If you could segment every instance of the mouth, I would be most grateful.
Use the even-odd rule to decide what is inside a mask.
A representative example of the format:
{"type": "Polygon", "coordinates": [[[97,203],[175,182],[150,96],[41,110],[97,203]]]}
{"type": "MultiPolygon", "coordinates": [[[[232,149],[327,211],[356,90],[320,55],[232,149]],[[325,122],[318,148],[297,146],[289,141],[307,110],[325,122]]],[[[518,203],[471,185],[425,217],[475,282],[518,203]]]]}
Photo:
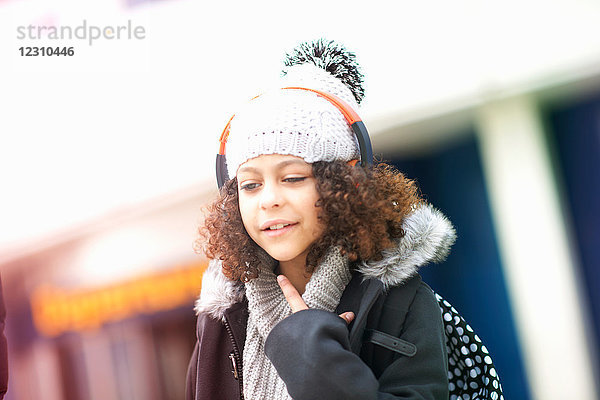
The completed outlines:
{"type": "Polygon", "coordinates": [[[292,224],[287,223],[283,224],[284,223],[280,224],[273,225],[266,229],[264,230],[276,230],[283,229],[283,228],[288,226],[292,224]]]}
{"type": "Polygon", "coordinates": [[[280,236],[294,229],[294,227],[298,224],[296,223],[278,223],[280,224],[275,224],[267,227],[267,228],[261,230],[267,235],[267,236],[272,237],[280,236]]]}

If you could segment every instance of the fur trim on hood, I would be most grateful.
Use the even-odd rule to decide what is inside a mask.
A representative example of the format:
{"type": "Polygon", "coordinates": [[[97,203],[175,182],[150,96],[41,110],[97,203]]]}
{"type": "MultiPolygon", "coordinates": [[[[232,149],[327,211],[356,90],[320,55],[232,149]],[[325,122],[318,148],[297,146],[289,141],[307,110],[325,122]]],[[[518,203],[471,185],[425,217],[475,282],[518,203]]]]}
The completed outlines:
{"type": "MultiPolygon", "coordinates": [[[[400,285],[412,276],[417,273],[418,268],[432,262],[437,263],[443,261],[449,253],[450,249],[456,238],[456,232],[449,220],[438,210],[430,205],[423,205],[415,209],[403,222],[404,236],[398,239],[395,247],[382,251],[382,260],[361,262],[357,267],[357,271],[363,275],[365,279],[378,279],[382,281],[385,289],[400,285]]],[[[206,312],[216,319],[222,319],[226,310],[232,305],[243,300],[245,293],[245,285],[239,281],[232,281],[225,277],[221,271],[221,260],[211,260],[202,280],[202,292],[195,305],[195,313],[206,312]]],[[[269,257],[271,262],[275,261],[269,257]]]]}

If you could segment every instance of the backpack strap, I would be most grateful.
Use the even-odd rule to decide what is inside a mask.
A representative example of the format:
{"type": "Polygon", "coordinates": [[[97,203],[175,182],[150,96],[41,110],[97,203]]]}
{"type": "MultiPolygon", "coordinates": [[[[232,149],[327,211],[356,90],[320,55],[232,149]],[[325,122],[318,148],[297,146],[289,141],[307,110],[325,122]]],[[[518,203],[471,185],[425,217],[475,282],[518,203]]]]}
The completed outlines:
{"type": "Polygon", "coordinates": [[[413,344],[407,341],[377,330],[371,329],[365,331],[365,335],[364,340],[378,345],[405,356],[411,357],[415,355],[417,351],[417,347],[413,344]]]}
{"type": "Polygon", "coordinates": [[[417,274],[409,279],[401,286],[393,287],[380,293],[371,310],[368,323],[362,332],[361,338],[362,344],[371,344],[362,348],[360,355],[363,360],[372,370],[377,378],[383,373],[384,369],[400,356],[412,357],[419,351],[415,344],[394,335],[393,332],[402,332],[408,310],[413,302],[417,292],[422,283],[421,277],[417,274]]]}
{"type": "Polygon", "coordinates": [[[499,378],[490,355],[486,347],[478,336],[453,306],[438,294],[434,292],[442,313],[448,357],[448,372],[450,400],[459,399],[481,399],[504,400],[503,393],[499,378]]]}

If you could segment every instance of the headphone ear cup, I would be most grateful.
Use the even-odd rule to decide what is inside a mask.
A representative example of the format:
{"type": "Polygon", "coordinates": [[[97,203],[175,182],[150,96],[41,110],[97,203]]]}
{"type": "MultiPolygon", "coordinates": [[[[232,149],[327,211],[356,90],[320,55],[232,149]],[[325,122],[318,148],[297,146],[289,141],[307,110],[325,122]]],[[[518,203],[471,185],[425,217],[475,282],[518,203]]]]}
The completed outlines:
{"type": "Polygon", "coordinates": [[[229,179],[227,170],[226,159],[224,154],[217,154],[216,159],[216,176],[219,190],[229,179]]]}
{"type": "Polygon", "coordinates": [[[362,121],[357,121],[352,123],[351,127],[354,133],[358,140],[359,146],[359,150],[361,158],[361,166],[365,167],[373,165],[373,153],[370,139],[366,127],[362,121]]]}

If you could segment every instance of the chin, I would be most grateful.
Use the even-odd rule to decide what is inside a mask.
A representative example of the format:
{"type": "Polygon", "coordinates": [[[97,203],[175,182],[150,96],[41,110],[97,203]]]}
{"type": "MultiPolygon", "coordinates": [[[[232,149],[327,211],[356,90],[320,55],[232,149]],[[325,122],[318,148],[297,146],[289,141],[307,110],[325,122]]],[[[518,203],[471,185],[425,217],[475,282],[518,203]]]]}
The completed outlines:
{"type": "Polygon", "coordinates": [[[293,260],[301,254],[301,252],[295,253],[296,252],[291,252],[285,250],[269,249],[265,249],[266,252],[274,259],[280,262],[285,262],[293,260]]]}
{"type": "Polygon", "coordinates": [[[292,255],[284,253],[276,252],[268,252],[269,255],[274,259],[280,262],[284,262],[292,260],[298,256],[296,255],[292,255]]]}

